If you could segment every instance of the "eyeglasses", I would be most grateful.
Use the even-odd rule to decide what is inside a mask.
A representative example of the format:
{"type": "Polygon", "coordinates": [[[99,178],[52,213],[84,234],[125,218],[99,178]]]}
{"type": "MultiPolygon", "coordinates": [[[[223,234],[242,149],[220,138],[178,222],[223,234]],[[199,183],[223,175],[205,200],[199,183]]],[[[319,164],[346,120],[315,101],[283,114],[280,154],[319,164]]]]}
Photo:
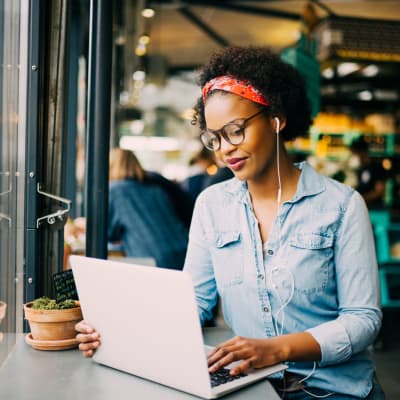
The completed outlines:
{"type": "Polygon", "coordinates": [[[216,151],[220,149],[221,143],[221,135],[230,145],[239,145],[244,141],[245,137],[244,132],[246,123],[253,118],[266,111],[262,110],[247,118],[239,119],[232,122],[225,124],[222,128],[218,130],[214,130],[208,129],[201,133],[200,138],[202,142],[206,148],[212,151],[216,151]]]}

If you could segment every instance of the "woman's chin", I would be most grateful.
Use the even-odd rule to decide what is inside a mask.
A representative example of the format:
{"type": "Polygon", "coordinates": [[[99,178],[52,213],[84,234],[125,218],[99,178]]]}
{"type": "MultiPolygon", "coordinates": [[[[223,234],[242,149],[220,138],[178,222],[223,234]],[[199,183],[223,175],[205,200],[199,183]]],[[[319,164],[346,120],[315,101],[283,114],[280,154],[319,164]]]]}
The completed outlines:
{"type": "Polygon", "coordinates": [[[249,175],[242,171],[235,171],[231,170],[235,177],[236,178],[241,181],[245,181],[248,180],[249,176],[249,175]]]}

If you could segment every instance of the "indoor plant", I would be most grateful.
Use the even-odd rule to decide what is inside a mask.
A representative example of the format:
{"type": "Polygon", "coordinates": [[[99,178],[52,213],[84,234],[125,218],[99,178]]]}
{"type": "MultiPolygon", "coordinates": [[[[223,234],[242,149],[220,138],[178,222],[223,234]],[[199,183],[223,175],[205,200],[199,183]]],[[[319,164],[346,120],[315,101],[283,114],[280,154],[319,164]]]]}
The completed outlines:
{"type": "Polygon", "coordinates": [[[43,297],[24,304],[25,318],[28,320],[31,332],[30,341],[53,341],[58,343],[62,342],[67,343],[76,344],[74,341],[76,335],[75,324],[82,319],[82,314],[79,302],[74,300],[66,300],[58,303],[54,300],[45,297],[43,297]]]}

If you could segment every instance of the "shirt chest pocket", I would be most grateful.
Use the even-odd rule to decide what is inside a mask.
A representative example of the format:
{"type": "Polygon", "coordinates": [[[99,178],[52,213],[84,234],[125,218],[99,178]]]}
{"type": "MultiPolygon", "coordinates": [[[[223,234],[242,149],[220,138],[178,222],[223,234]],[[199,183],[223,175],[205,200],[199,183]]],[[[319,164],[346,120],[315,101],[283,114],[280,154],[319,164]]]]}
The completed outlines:
{"type": "Polygon", "coordinates": [[[333,260],[333,235],[317,233],[301,233],[294,236],[289,242],[291,248],[290,251],[293,266],[294,288],[297,292],[309,293],[322,291],[327,287],[329,280],[332,276],[333,260]]]}
{"type": "Polygon", "coordinates": [[[212,250],[212,258],[217,285],[221,287],[220,288],[233,286],[243,282],[243,278],[244,262],[243,264],[244,255],[243,244],[241,239],[241,235],[239,231],[227,231],[223,232],[215,232],[213,237],[212,250]]]}

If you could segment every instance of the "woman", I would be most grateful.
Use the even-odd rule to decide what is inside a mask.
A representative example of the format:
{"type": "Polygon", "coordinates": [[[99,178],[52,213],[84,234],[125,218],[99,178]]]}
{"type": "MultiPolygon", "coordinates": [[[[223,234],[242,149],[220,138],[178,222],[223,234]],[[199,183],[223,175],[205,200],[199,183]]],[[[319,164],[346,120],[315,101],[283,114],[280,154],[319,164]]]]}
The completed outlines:
{"type": "MultiPolygon", "coordinates": [[[[372,232],[365,203],[356,191],[338,182],[320,175],[305,163],[292,165],[283,143],[307,132],[310,122],[310,112],[303,82],[297,71],[267,49],[250,47],[229,47],[214,55],[199,75],[203,94],[196,106],[196,120],[202,129],[201,140],[234,172],[234,178],[206,189],[197,199],[191,226],[185,268],[193,277],[201,322],[208,320],[219,295],[221,299],[225,320],[237,336],[218,346],[209,356],[209,369],[213,372],[235,360],[241,363],[230,372],[234,374],[280,362],[288,362],[288,372],[271,380],[282,398],[293,400],[320,398],[382,400],[384,396],[375,376],[374,367],[367,350],[379,331],[381,323],[376,259],[372,232]]],[[[82,323],[79,338],[84,355],[90,356],[99,343],[97,333],[90,333],[82,323]]]]}
{"type": "MultiPolygon", "coordinates": [[[[170,197],[170,192],[164,183],[165,179],[158,175],[144,171],[136,157],[131,151],[115,148],[110,151],[110,172],[108,238],[110,242],[122,242],[122,249],[127,257],[149,257],[154,258],[157,266],[176,269],[182,269],[186,252],[188,232],[183,220],[179,216],[170,197]]],[[[180,203],[179,208],[184,209],[186,204],[180,203]]],[[[183,193],[176,184],[176,192],[183,193]]],[[[173,185],[171,181],[169,187],[173,185]]]]}

